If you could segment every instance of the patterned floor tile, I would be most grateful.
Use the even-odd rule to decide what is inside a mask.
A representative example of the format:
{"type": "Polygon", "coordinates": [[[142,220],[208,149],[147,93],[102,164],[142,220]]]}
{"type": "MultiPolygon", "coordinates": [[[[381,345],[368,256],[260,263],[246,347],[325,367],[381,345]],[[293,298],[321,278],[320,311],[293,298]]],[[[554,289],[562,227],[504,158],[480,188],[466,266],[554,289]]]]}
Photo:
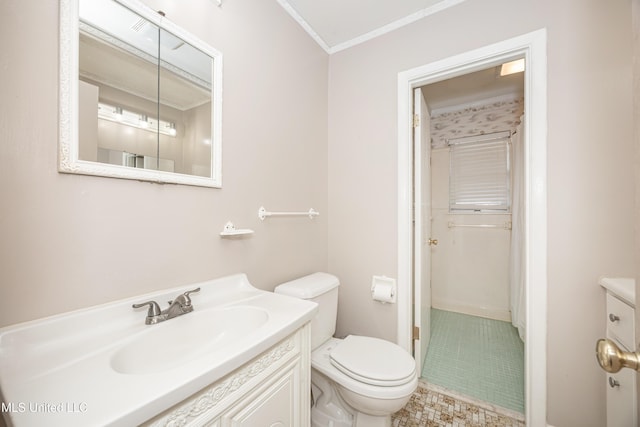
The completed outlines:
{"type": "Polygon", "coordinates": [[[474,401],[474,399],[461,396],[437,386],[422,382],[406,406],[392,416],[392,427],[524,427],[525,423],[522,414],[492,406],[492,405],[474,401]]]}

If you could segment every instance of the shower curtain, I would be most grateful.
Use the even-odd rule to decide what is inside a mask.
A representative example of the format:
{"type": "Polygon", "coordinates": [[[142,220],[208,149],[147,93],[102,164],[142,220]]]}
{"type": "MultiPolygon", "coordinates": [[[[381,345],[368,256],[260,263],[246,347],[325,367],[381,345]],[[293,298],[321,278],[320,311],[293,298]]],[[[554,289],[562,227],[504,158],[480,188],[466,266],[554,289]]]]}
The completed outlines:
{"type": "Polygon", "coordinates": [[[510,307],[513,326],[517,328],[520,337],[524,342],[525,334],[526,303],[525,298],[525,261],[524,206],[525,202],[524,185],[524,114],[511,140],[512,144],[512,224],[509,271],[510,291],[510,307]]]}

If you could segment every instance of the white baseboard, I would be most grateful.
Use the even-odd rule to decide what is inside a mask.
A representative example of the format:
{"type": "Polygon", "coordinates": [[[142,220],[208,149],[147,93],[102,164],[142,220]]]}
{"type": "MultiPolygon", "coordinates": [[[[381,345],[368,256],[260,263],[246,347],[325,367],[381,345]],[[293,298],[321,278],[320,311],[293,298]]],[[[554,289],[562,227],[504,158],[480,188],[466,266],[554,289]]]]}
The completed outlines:
{"type": "Polygon", "coordinates": [[[456,312],[469,315],[504,321],[511,322],[511,315],[510,311],[498,308],[484,307],[479,307],[448,300],[432,297],[432,307],[437,309],[456,312]]]}

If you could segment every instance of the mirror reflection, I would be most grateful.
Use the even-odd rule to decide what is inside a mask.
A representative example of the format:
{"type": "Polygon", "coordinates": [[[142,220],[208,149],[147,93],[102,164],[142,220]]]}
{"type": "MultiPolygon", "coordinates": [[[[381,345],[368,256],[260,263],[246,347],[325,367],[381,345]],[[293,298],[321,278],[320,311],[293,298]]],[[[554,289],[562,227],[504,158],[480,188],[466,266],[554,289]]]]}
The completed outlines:
{"type": "Polygon", "coordinates": [[[78,47],[78,160],[135,169],[147,169],[214,179],[219,172],[215,170],[219,163],[219,151],[214,150],[220,143],[214,140],[220,131],[213,128],[213,118],[214,93],[214,58],[189,42],[153,22],[126,6],[126,2],[111,0],[79,0],[78,47]]]}

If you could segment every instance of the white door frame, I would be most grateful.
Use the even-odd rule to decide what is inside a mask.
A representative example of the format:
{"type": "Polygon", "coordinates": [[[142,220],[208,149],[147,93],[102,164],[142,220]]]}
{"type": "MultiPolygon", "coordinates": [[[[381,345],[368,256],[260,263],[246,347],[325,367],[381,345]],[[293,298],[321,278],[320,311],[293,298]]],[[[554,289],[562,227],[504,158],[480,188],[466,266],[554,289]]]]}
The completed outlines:
{"type": "Polygon", "coordinates": [[[524,57],[526,62],[524,81],[525,103],[524,107],[525,121],[525,218],[526,320],[525,343],[525,422],[530,427],[546,426],[547,396],[546,376],[547,288],[547,98],[546,29],[541,29],[533,32],[398,73],[398,313],[398,344],[408,351],[412,349],[413,310],[412,301],[413,288],[412,217],[412,123],[413,89],[424,85],[498,65],[507,61],[524,57]]]}

